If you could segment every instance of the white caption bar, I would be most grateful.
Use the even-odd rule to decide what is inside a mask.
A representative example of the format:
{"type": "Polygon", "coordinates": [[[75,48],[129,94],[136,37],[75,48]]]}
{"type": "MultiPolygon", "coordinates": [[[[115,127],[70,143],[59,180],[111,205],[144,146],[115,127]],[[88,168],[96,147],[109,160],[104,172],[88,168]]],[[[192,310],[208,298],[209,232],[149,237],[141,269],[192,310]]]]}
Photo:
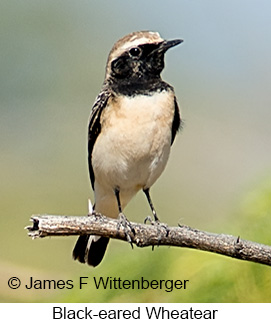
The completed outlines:
{"type": "Polygon", "coordinates": [[[2,322],[16,322],[27,321],[28,323],[59,322],[106,322],[116,320],[119,322],[135,322],[151,320],[154,322],[177,321],[187,322],[192,321],[222,322],[241,322],[252,321],[265,322],[266,318],[270,316],[270,304],[230,304],[194,303],[190,304],[174,303],[167,304],[153,303],[108,303],[104,304],[98,303],[85,303],[81,304],[75,303],[61,303],[57,304],[29,303],[24,304],[18,303],[2,303],[0,306],[0,316],[2,322]]]}

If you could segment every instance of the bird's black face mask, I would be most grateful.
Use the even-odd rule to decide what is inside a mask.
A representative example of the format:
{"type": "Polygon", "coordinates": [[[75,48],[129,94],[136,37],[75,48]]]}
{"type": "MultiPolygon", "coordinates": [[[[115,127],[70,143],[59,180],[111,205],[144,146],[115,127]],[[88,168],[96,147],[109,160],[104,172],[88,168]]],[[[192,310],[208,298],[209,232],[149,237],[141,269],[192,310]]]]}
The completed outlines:
{"type": "Polygon", "coordinates": [[[159,77],[164,67],[164,55],[166,51],[170,48],[180,44],[183,40],[173,40],[171,41],[164,41],[154,44],[145,44],[133,47],[127,51],[122,55],[116,59],[111,63],[112,77],[118,79],[130,79],[137,83],[138,83],[138,80],[144,81],[144,79],[148,80],[159,77]]]}

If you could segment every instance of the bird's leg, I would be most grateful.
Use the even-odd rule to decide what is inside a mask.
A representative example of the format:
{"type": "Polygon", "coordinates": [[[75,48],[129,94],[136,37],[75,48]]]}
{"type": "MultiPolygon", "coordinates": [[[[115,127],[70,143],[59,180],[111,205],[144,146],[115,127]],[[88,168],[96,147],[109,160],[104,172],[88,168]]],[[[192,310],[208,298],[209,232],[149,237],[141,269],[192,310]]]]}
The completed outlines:
{"type": "Polygon", "coordinates": [[[118,206],[119,214],[119,224],[118,228],[120,229],[121,225],[124,229],[127,240],[130,244],[133,249],[133,247],[132,241],[130,233],[133,232],[131,233],[135,234],[135,231],[130,222],[123,213],[122,210],[120,198],[120,192],[119,188],[115,188],[114,192],[116,197],[118,206]]]}
{"type": "Polygon", "coordinates": [[[122,212],[122,209],[120,199],[120,192],[119,188],[115,188],[114,192],[116,197],[118,206],[119,214],[123,213],[122,212]]]}
{"type": "Polygon", "coordinates": [[[96,219],[95,220],[99,221],[103,221],[104,216],[101,214],[96,212],[95,209],[95,203],[93,206],[90,200],[89,198],[88,203],[88,216],[92,216],[96,219]]]}
{"type": "Polygon", "coordinates": [[[158,232],[158,246],[160,241],[161,241],[162,235],[161,227],[163,227],[166,231],[166,236],[168,236],[169,230],[167,225],[165,224],[161,224],[157,216],[157,214],[155,210],[150,196],[149,189],[150,188],[145,188],[147,189],[143,189],[143,193],[144,192],[146,196],[152,212],[154,219],[154,221],[153,222],[149,216],[148,216],[145,218],[144,223],[145,223],[148,221],[152,222],[150,223],[157,226],[158,232]]]}
{"type": "MultiPolygon", "coordinates": [[[[143,193],[144,192],[146,196],[150,207],[154,218],[155,222],[158,223],[160,222],[157,216],[157,214],[155,210],[150,196],[149,189],[150,188],[145,188],[147,189],[143,189],[143,193]]],[[[147,220],[151,220],[147,217],[144,222],[144,224],[147,220]]]]}

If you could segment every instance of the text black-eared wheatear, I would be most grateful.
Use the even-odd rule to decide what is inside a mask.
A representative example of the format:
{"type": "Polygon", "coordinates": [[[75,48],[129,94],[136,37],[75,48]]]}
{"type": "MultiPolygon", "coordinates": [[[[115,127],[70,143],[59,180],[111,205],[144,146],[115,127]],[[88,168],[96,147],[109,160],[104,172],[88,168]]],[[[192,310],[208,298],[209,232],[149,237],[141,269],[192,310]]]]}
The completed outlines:
{"type": "MultiPolygon", "coordinates": [[[[169,157],[170,149],[181,124],[181,118],[173,87],[162,80],[160,75],[164,67],[164,55],[168,49],[182,43],[180,39],[167,41],[161,38],[157,32],[142,31],[129,34],[115,43],[108,57],[104,84],[92,108],[88,131],[88,157],[90,178],[95,197],[94,211],[112,218],[117,218],[130,200],[140,190],[144,191],[156,222],[158,219],[150,197],[149,190],[164,170],[169,157]]],[[[81,235],[78,240],[73,251],[73,258],[95,267],[101,262],[110,238],[91,235],[81,235]]]]}

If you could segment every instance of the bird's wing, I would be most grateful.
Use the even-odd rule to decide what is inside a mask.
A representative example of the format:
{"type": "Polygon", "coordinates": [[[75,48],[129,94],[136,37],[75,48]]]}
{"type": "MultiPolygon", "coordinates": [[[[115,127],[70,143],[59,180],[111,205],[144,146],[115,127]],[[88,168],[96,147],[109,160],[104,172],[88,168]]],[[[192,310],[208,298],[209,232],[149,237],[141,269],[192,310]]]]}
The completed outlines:
{"type": "Polygon", "coordinates": [[[93,170],[92,163],[92,153],[94,145],[101,131],[101,126],[100,119],[102,111],[103,111],[107,104],[110,94],[109,90],[108,90],[105,86],[97,97],[93,106],[91,112],[88,130],[88,155],[89,173],[92,186],[93,190],[94,189],[94,185],[95,177],[93,170]]]}
{"type": "Polygon", "coordinates": [[[177,101],[176,97],[174,97],[174,104],[175,108],[173,120],[172,125],[172,130],[171,145],[173,144],[176,134],[181,128],[182,121],[180,116],[180,112],[177,101]]]}

